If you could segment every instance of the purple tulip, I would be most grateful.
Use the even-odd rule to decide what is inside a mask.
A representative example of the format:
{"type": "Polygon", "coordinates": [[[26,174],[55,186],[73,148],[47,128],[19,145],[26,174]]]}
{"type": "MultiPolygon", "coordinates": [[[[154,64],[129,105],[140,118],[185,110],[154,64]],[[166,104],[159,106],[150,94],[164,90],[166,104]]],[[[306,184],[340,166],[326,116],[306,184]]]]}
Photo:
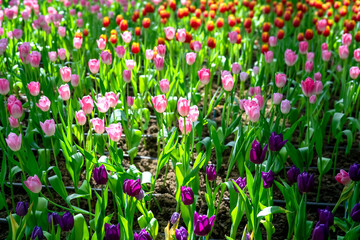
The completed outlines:
{"type": "Polygon", "coordinates": [[[58,226],[61,222],[61,218],[57,212],[51,212],[53,213],[48,213],[48,222],[50,226],[58,226]]]}
{"type": "Polygon", "coordinates": [[[138,200],[141,201],[143,199],[144,195],[144,192],[141,188],[140,191],[138,195],[134,197],[138,200]]]}
{"type": "Polygon", "coordinates": [[[332,226],[334,223],[334,216],[329,207],[328,206],[324,209],[318,209],[319,218],[319,222],[323,224],[327,224],[328,226],[332,226]]]}
{"type": "Polygon", "coordinates": [[[94,167],[93,177],[96,183],[100,185],[106,185],[106,184],[108,180],[108,175],[106,169],[104,165],[102,165],[98,168],[94,167]]]}
{"type": "Polygon", "coordinates": [[[178,220],[180,216],[180,214],[176,212],[175,211],[172,215],[172,216],[170,220],[171,224],[175,224],[178,220]]]}
{"type": "Polygon", "coordinates": [[[134,233],[134,240],[152,240],[152,239],[149,233],[144,229],[143,229],[138,233],[140,234],[134,233]]]}
{"type": "Polygon", "coordinates": [[[268,188],[272,187],[272,186],[274,182],[274,177],[275,175],[273,171],[271,170],[268,172],[261,172],[262,177],[263,181],[264,188],[268,188]]]}
{"type": "Polygon", "coordinates": [[[214,215],[209,218],[208,219],[207,215],[199,215],[195,210],[194,219],[194,231],[195,235],[200,236],[205,236],[209,234],[213,226],[215,218],[215,215],[214,215]]]}
{"type": "Polygon", "coordinates": [[[214,164],[210,164],[206,167],[206,171],[207,177],[209,181],[213,181],[215,180],[217,175],[216,170],[216,165],[214,164]]]}
{"type": "Polygon", "coordinates": [[[181,194],[182,200],[185,206],[186,205],[191,205],[194,201],[194,194],[191,188],[189,187],[187,187],[181,186],[181,194]]]}
{"type": "Polygon", "coordinates": [[[23,217],[27,214],[28,210],[28,203],[26,202],[19,201],[16,206],[16,214],[21,217],[23,217]]]}
{"type": "Polygon", "coordinates": [[[297,182],[297,178],[300,173],[300,169],[298,168],[294,165],[287,171],[287,177],[288,181],[290,184],[291,185],[297,182]]]}
{"type": "Polygon", "coordinates": [[[115,225],[111,225],[107,223],[105,223],[105,240],[119,240],[120,238],[120,226],[119,224],[115,225]]]}
{"type": "Polygon", "coordinates": [[[29,237],[33,240],[37,239],[40,240],[44,239],[44,235],[42,230],[41,227],[37,226],[35,226],[31,234],[31,237],[29,237]]]}
{"type": "Polygon", "coordinates": [[[351,180],[356,181],[360,181],[360,164],[356,163],[354,163],[354,164],[350,166],[349,171],[349,176],[351,180]]]}
{"type": "Polygon", "coordinates": [[[179,227],[181,228],[175,230],[175,232],[176,240],[186,240],[188,239],[188,235],[189,235],[187,230],[183,227],[179,227]]]}
{"type": "Polygon", "coordinates": [[[329,229],[327,224],[322,224],[324,223],[317,222],[317,223],[313,231],[312,236],[312,240],[327,240],[329,236],[329,229]]]}
{"type": "Polygon", "coordinates": [[[68,211],[64,213],[62,217],[60,222],[60,226],[63,231],[71,231],[73,229],[74,225],[74,218],[72,214],[68,211]]]}
{"type": "Polygon", "coordinates": [[[360,222],[360,204],[358,203],[356,203],[351,211],[350,216],[351,217],[353,221],[358,222],[360,222]]]}
{"type": "Polygon", "coordinates": [[[288,140],[284,140],[283,142],[283,135],[281,133],[278,135],[274,132],[273,132],[270,137],[269,140],[269,147],[271,151],[275,152],[280,151],[283,146],[285,145],[288,140]]]}
{"type": "MultiPolygon", "coordinates": [[[[241,189],[243,190],[245,187],[247,182],[246,181],[246,177],[242,178],[240,177],[236,180],[234,180],[236,183],[240,188],[241,189]]],[[[235,185],[234,183],[234,189],[237,193],[239,192],[236,186],[235,185]]]]}
{"type": "Polygon", "coordinates": [[[314,185],[314,175],[312,174],[306,173],[308,172],[304,172],[300,174],[299,174],[297,178],[297,184],[298,188],[301,193],[306,193],[311,191],[314,185]]]}
{"type": "Polygon", "coordinates": [[[260,143],[255,140],[254,140],[252,144],[252,146],[250,152],[250,161],[256,164],[262,164],[265,158],[268,146],[267,143],[262,149],[260,143]]]}
{"type": "Polygon", "coordinates": [[[135,180],[131,179],[125,179],[123,186],[123,192],[132,197],[134,197],[138,196],[141,190],[141,186],[140,179],[135,180]]]}

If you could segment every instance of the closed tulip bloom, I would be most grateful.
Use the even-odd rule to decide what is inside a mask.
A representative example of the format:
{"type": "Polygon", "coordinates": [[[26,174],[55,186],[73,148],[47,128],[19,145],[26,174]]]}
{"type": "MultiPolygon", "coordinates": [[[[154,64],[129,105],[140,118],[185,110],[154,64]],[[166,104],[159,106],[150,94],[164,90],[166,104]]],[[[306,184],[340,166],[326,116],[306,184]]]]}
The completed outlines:
{"type": "MultiPolygon", "coordinates": [[[[240,186],[238,187],[243,190],[246,186],[247,183],[246,178],[246,177],[243,178],[239,177],[238,179],[234,180],[233,181],[238,185],[236,186],[240,186]]],[[[234,189],[237,193],[239,192],[237,188],[234,184],[233,182],[234,188],[234,189]]]]}
{"type": "Polygon", "coordinates": [[[188,239],[188,235],[189,235],[187,230],[182,226],[183,227],[179,227],[181,228],[175,230],[175,234],[176,240],[186,240],[188,239]]]}
{"type": "Polygon", "coordinates": [[[264,188],[268,188],[272,187],[272,186],[274,182],[274,176],[275,176],[274,172],[270,170],[269,172],[261,172],[262,178],[263,180],[263,184],[264,188]]]}
{"type": "Polygon", "coordinates": [[[90,59],[88,62],[89,69],[92,74],[97,74],[99,72],[100,62],[99,60],[95,59],[90,59]]]}
{"type": "Polygon", "coordinates": [[[34,193],[38,193],[40,192],[42,188],[42,184],[41,184],[40,180],[36,174],[32,177],[33,176],[28,177],[26,181],[24,181],[25,186],[32,192],[34,193]]]}
{"type": "Polygon", "coordinates": [[[207,84],[208,84],[210,80],[211,74],[209,69],[202,68],[202,69],[198,71],[198,73],[199,79],[201,83],[206,85],[207,84]]]}
{"type": "Polygon", "coordinates": [[[329,237],[329,229],[327,224],[322,224],[324,223],[317,222],[317,223],[313,231],[312,236],[312,240],[327,240],[329,237]]]}
{"type": "Polygon", "coordinates": [[[297,184],[298,188],[301,193],[306,193],[311,191],[314,185],[314,175],[312,174],[306,173],[308,172],[304,172],[300,174],[299,174],[297,178],[297,184]]]}
{"type": "Polygon", "coordinates": [[[64,231],[71,231],[73,229],[74,225],[74,218],[72,214],[68,211],[66,211],[63,215],[61,219],[60,226],[63,232],[64,231]]]}
{"type": "Polygon", "coordinates": [[[190,105],[188,100],[184,98],[181,97],[178,101],[177,103],[177,107],[178,111],[181,116],[186,117],[189,113],[190,109],[190,105]]]}
{"type": "Polygon", "coordinates": [[[212,164],[209,164],[206,168],[206,172],[207,178],[209,181],[213,181],[215,180],[217,175],[216,170],[216,165],[212,164]]]}
{"type": "Polygon", "coordinates": [[[348,33],[344,33],[342,36],[342,44],[348,46],[350,46],[352,39],[352,35],[348,33]]]}
{"type": "Polygon", "coordinates": [[[353,221],[358,222],[360,222],[360,204],[358,203],[356,203],[351,211],[350,216],[351,217],[353,221]]]}
{"type": "Polygon", "coordinates": [[[79,110],[81,111],[76,111],[75,114],[77,122],[80,126],[81,126],[85,125],[87,118],[86,120],[86,116],[83,110],[79,110]]]}
{"type": "Polygon", "coordinates": [[[141,190],[141,186],[140,179],[135,180],[131,179],[125,179],[124,183],[123,184],[123,192],[132,197],[134,197],[138,196],[141,190]]]}
{"type": "Polygon", "coordinates": [[[60,88],[57,88],[59,94],[62,100],[66,101],[70,99],[70,89],[68,84],[63,84],[65,85],[61,85],[60,88]]]}
{"type": "Polygon", "coordinates": [[[122,133],[122,127],[120,123],[115,123],[117,124],[110,124],[108,128],[105,128],[111,140],[117,142],[120,140],[122,133]]]}
{"type": "Polygon", "coordinates": [[[360,62],[360,48],[358,48],[354,50],[354,58],[356,62],[360,62]]]}
{"type": "Polygon", "coordinates": [[[29,91],[32,96],[38,96],[38,95],[40,92],[40,84],[39,82],[35,82],[33,81],[27,84],[27,86],[29,91]]]}
{"type": "Polygon", "coordinates": [[[250,87],[248,91],[248,95],[250,96],[254,96],[255,92],[255,91],[254,87],[250,87]]]}
{"type": "Polygon", "coordinates": [[[103,133],[105,129],[104,124],[104,120],[99,118],[95,118],[91,119],[91,120],[94,130],[97,134],[101,134],[103,133]]]}
{"type": "Polygon", "coordinates": [[[52,52],[48,52],[48,56],[50,61],[52,62],[56,62],[57,58],[57,54],[56,51],[50,51],[52,52]]]}
{"type": "Polygon", "coordinates": [[[60,26],[58,28],[58,33],[60,37],[65,37],[66,33],[66,27],[60,26]]]}
{"type": "Polygon", "coordinates": [[[321,44],[321,49],[322,51],[327,50],[328,50],[328,44],[324,42],[324,43],[321,44]]]}
{"type": "Polygon", "coordinates": [[[327,206],[325,209],[318,209],[319,218],[319,222],[325,224],[329,225],[327,226],[332,226],[334,223],[334,216],[330,209],[331,208],[327,206]]]}
{"type": "Polygon", "coordinates": [[[167,79],[163,79],[160,81],[159,82],[160,89],[163,94],[166,94],[169,90],[169,81],[167,79]]]}
{"type": "Polygon", "coordinates": [[[134,60],[130,59],[131,60],[125,60],[125,64],[127,69],[130,70],[131,70],[135,67],[136,63],[134,60]]]}
{"type": "Polygon", "coordinates": [[[14,118],[11,116],[8,118],[9,122],[11,128],[15,128],[19,127],[19,123],[18,119],[14,118]]]}
{"type": "Polygon", "coordinates": [[[254,66],[253,69],[253,71],[254,75],[258,75],[259,71],[259,67],[258,66],[254,66]]]}
{"type": "Polygon", "coordinates": [[[165,95],[159,95],[151,98],[153,105],[155,109],[158,113],[162,113],[166,110],[167,104],[167,100],[165,95]]]}
{"type": "Polygon", "coordinates": [[[313,69],[313,62],[307,61],[306,60],[305,67],[305,72],[310,73],[313,69]]]}
{"type": "Polygon", "coordinates": [[[124,70],[123,73],[123,79],[125,83],[130,83],[131,79],[131,70],[124,70]]]}
{"type": "Polygon", "coordinates": [[[312,104],[314,104],[315,103],[317,99],[316,95],[312,95],[309,99],[309,103],[312,104]]]}
{"type": "Polygon", "coordinates": [[[179,220],[180,214],[176,212],[175,211],[172,215],[170,220],[171,224],[174,224],[179,220]]]}
{"type": "Polygon", "coordinates": [[[32,67],[37,67],[35,68],[39,67],[39,66],[41,59],[41,54],[38,52],[34,51],[29,55],[30,57],[30,63],[32,67]]]}
{"type": "Polygon", "coordinates": [[[318,72],[314,74],[314,80],[317,81],[321,81],[322,76],[320,72],[318,72]]]}
{"type": "Polygon", "coordinates": [[[30,53],[31,47],[30,43],[26,42],[25,42],[19,46],[18,49],[20,57],[20,58],[23,62],[27,59],[26,58],[30,53]]]}
{"type": "Polygon", "coordinates": [[[125,32],[121,34],[121,36],[124,42],[126,43],[130,43],[132,36],[131,37],[131,32],[127,31],[125,31],[125,32]]]}
{"type": "Polygon", "coordinates": [[[241,70],[241,65],[239,63],[235,62],[233,64],[232,62],[231,69],[233,74],[239,74],[241,70]]]}
{"type": "Polygon", "coordinates": [[[264,53],[265,61],[267,63],[272,63],[273,61],[273,52],[272,51],[268,51],[264,53]]]}
{"type": "Polygon", "coordinates": [[[105,223],[105,240],[120,240],[120,226],[119,224],[115,225],[111,225],[107,223],[105,223]]]}
{"type": "Polygon", "coordinates": [[[291,104],[289,100],[286,99],[281,102],[281,106],[280,109],[283,114],[287,114],[289,113],[291,108],[291,104]]]}
{"type": "Polygon", "coordinates": [[[283,94],[279,93],[274,93],[273,96],[273,104],[277,105],[281,103],[283,96],[283,94]]]}
{"type": "Polygon", "coordinates": [[[285,145],[288,140],[284,140],[283,142],[283,136],[280,132],[280,134],[276,134],[275,132],[272,132],[271,136],[269,138],[269,149],[274,152],[280,151],[283,146],[285,145]]]}
{"type": "Polygon", "coordinates": [[[128,107],[132,107],[134,103],[135,97],[127,96],[127,105],[128,107]]]}
{"type": "Polygon", "coordinates": [[[7,95],[7,93],[8,93],[10,89],[9,85],[9,81],[6,79],[4,79],[0,78],[0,94],[3,95],[7,95]]]}
{"type": "Polygon", "coordinates": [[[109,104],[109,105],[111,108],[115,108],[117,106],[119,97],[119,92],[116,96],[114,92],[106,92],[105,94],[105,98],[108,100],[109,104]]]}
{"type": "Polygon", "coordinates": [[[286,75],[287,74],[277,73],[275,75],[275,83],[278,88],[281,88],[285,86],[287,80],[286,75]]]}
{"type": "Polygon", "coordinates": [[[195,52],[199,52],[201,50],[202,44],[198,41],[193,41],[192,44],[193,48],[195,52]]]}
{"type": "Polygon", "coordinates": [[[313,79],[312,79],[308,77],[308,78],[305,79],[305,81],[301,81],[301,86],[303,94],[307,97],[311,97],[314,93],[315,89],[315,85],[313,79]]]}
{"type": "Polygon", "coordinates": [[[80,98],[79,100],[81,107],[85,114],[89,114],[93,111],[94,103],[92,97],[90,95],[86,95],[88,96],[84,96],[81,100],[80,98]]]}
{"type": "Polygon", "coordinates": [[[99,112],[104,113],[105,113],[109,110],[110,106],[110,103],[107,97],[103,96],[105,97],[101,97],[97,98],[97,102],[95,102],[96,105],[99,111],[99,112]]]}
{"type": "Polygon", "coordinates": [[[358,67],[354,66],[349,69],[349,74],[352,79],[354,79],[358,78],[360,71],[358,67]]]}
{"type": "Polygon", "coordinates": [[[148,232],[144,229],[143,229],[137,234],[138,233],[134,233],[134,240],[153,240],[148,232]]]}
{"type": "Polygon", "coordinates": [[[253,122],[257,122],[259,120],[260,116],[260,108],[257,102],[253,100],[249,100],[245,101],[243,105],[244,105],[244,109],[249,118],[250,121],[253,122]]]}
{"type": "Polygon", "coordinates": [[[188,53],[186,55],[186,61],[188,65],[193,65],[196,59],[196,53],[192,52],[188,53]]]}
{"type": "Polygon", "coordinates": [[[188,117],[191,121],[192,122],[196,122],[198,120],[199,112],[198,108],[195,104],[194,106],[191,106],[190,109],[188,116],[188,117]]]}
{"type": "Polygon", "coordinates": [[[71,68],[69,67],[64,67],[60,69],[60,71],[61,77],[64,82],[70,82],[71,80],[71,68]]]}
{"type": "Polygon", "coordinates": [[[114,49],[116,53],[117,57],[122,58],[124,57],[126,50],[126,48],[120,45],[120,46],[115,47],[115,49],[114,49]]]}
{"type": "Polygon", "coordinates": [[[215,215],[214,215],[209,218],[208,219],[207,215],[199,215],[195,210],[194,219],[194,231],[195,235],[200,236],[205,236],[209,234],[213,226],[215,218],[215,215]]]}
{"type": "Polygon", "coordinates": [[[232,75],[228,74],[230,75],[226,75],[222,77],[221,76],[222,83],[225,91],[229,92],[230,91],[233,89],[234,81],[232,75]]]}
{"type": "Polygon", "coordinates": [[[80,49],[82,45],[83,41],[84,40],[80,37],[76,37],[74,38],[73,39],[73,44],[76,49],[80,49]]]}
{"type": "Polygon", "coordinates": [[[341,45],[343,46],[339,46],[339,55],[340,59],[347,59],[349,54],[348,46],[346,45],[341,45]]]}
{"type": "Polygon", "coordinates": [[[250,161],[256,164],[262,164],[265,159],[266,154],[268,146],[267,144],[262,148],[260,143],[255,140],[254,140],[251,147],[250,154],[250,161]]]}
{"type": "Polygon", "coordinates": [[[275,47],[277,44],[277,38],[274,36],[270,36],[269,39],[269,43],[270,47],[275,47]]]}
{"type": "Polygon", "coordinates": [[[163,70],[164,64],[164,58],[159,56],[157,56],[152,60],[154,60],[154,64],[157,71],[159,71],[163,70]]]}
{"type": "Polygon", "coordinates": [[[296,62],[298,58],[298,55],[294,54],[296,53],[291,50],[292,49],[287,49],[285,52],[285,61],[286,65],[291,66],[293,66],[296,62]]]}
{"type": "Polygon", "coordinates": [[[10,133],[6,139],[5,137],[5,140],[8,146],[12,151],[16,152],[20,150],[22,141],[22,136],[20,133],[18,137],[15,133],[10,133]]]}
{"type": "Polygon", "coordinates": [[[344,171],[346,170],[341,169],[339,173],[335,176],[336,181],[344,185],[346,185],[350,184],[351,180],[349,176],[348,172],[344,171]]]}
{"type": "Polygon", "coordinates": [[[101,50],[104,50],[106,46],[106,40],[102,38],[98,38],[100,39],[96,40],[98,48],[101,50]]]}
{"type": "Polygon", "coordinates": [[[288,181],[290,184],[291,185],[297,182],[297,178],[300,173],[300,169],[298,168],[294,165],[287,171],[287,177],[288,181]]]}
{"type": "Polygon", "coordinates": [[[185,43],[186,37],[186,30],[184,29],[177,29],[177,37],[178,41],[183,43],[184,41],[185,43]]]}
{"type": "Polygon", "coordinates": [[[244,107],[244,105],[245,101],[249,101],[246,99],[239,99],[239,107],[241,110],[245,110],[244,107]]]}
{"type": "Polygon", "coordinates": [[[48,222],[50,226],[55,226],[55,227],[59,225],[61,221],[61,218],[57,212],[51,212],[53,213],[48,213],[48,222]]]}
{"type": "Polygon", "coordinates": [[[145,52],[145,56],[147,60],[149,60],[153,59],[154,55],[154,51],[151,49],[147,49],[145,52]]]}
{"type": "Polygon", "coordinates": [[[338,72],[342,72],[342,68],[343,69],[341,65],[339,63],[336,67],[336,71],[338,72]]]}
{"type": "Polygon", "coordinates": [[[248,76],[248,73],[244,72],[241,72],[240,75],[240,80],[241,82],[245,82],[248,76]]]}
{"type": "Polygon", "coordinates": [[[102,51],[100,55],[102,62],[107,65],[111,65],[112,61],[112,57],[110,52],[108,51],[102,51]]]}
{"type": "Polygon", "coordinates": [[[19,201],[16,206],[16,214],[21,217],[24,217],[28,212],[28,207],[29,207],[27,202],[25,202],[19,201]]]}
{"type": "Polygon", "coordinates": [[[254,99],[258,104],[261,110],[264,106],[264,102],[265,104],[264,99],[264,97],[260,95],[256,95],[255,94],[254,99]]]}
{"type": "Polygon", "coordinates": [[[106,185],[106,184],[108,180],[108,175],[106,169],[104,165],[101,165],[101,166],[97,168],[95,166],[93,173],[93,177],[95,181],[98,185],[106,185]]]}
{"type": "Polygon", "coordinates": [[[312,62],[313,62],[315,55],[313,52],[308,52],[307,55],[307,61],[312,62]]]}
{"type": "Polygon", "coordinates": [[[299,50],[300,54],[306,54],[308,51],[308,42],[306,41],[303,41],[299,42],[299,50]]]}
{"type": "Polygon", "coordinates": [[[329,61],[331,56],[331,52],[327,50],[323,50],[322,53],[322,57],[323,61],[329,62],[327,61],[329,61]]]}
{"type": "Polygon", "coordinates": [[[60,60],[65,60],[66,58],[66,50],[62,48],[61,48],[57,50],[58,54],[60,60]]]}
{"type": "Polygon", "coordinates": [[[40,125],[42,129],[46,136],[50,136],[49,137],[54,135],[56,126],[55,123],[54,119],[49,119],[51,120],[45,120],[43,124],[43,122],[40,122],[40,125]]]}
{"type": "Polygon", "coordinates": [[[230,32],[228,34],[229,40],[231,44],[235,44],[237,41],[237,37],[238,33],[235,31],[230,32]]]}
{"type": "Polygon", "coordinates": [[[191,188],[190,187],[182,186],[181,187],[181,193],[182,201],[184,204],[185,205],[189,205],[193,204],[194,200],[194,194],[191,188]]]}
{"type": "Polygon", "coordinates": [[[175,29],[172,27],[165,27],[164,30],[166,39],[168,40],[172,40],[175,36],[175,29]]]}
{"type": "Polygon", "coordinates": [[[22,103],[14,96],[12,95],[10,96],[9,96],[7,104],[8,110],[10,114],[12,117],[17,119],[21,118],[21,117],[23,113],[22,103]]]}
{"type": "Polygon", "coordinates": [[[322,19],[318,21],[317,24],[317,29],[322,32],[323,31],[326,29],[327,23],[327,19],[322,19]]]}
{"type": "MultiPolygon", "coordinates": [[[[186,134],[189,134],[191,132],[192,128],[192,120],[191,122],[190,118],[186,118],[186,134]]],[[[185,129],[184,128],[184,119],[183,117],[179,117],[179,128],[182,134],[184,134],[185,130],[184,132],[185,129]]]]}
{"type": "Polygon", "coordinates": [[[79,75],[75,74],[72,74],[71,77],[71,84],[73,87],[77,87],[79,83],[79,75]]]}
{"type": "Polygon", "coordinates": [[[350,166],[349,171],[349,176],[351,180],[356,181],[360,181],[360,164],[356,163],[354,163],[354,164],[350,166]]]}
{"type": "Polygon", "coordinates": [[[166,45],[160,44],[157,46],[157,53],[159,56],[164,58],[166,53],[166,45]]]}
{"type": "Polygon", "coordinates": [[[321,81],[320,80],[316,80],[318,81],[315,81],[314,86],[315,84],[314,90],[314,94],[318,95],[322,93],[323,87],[323,85],[321,81]]]}
{"type": "Polygon", "coordinates": [[[35,226],[31,234],[30,238],[31,240],[35,240],[36,239],[41,240],[45,239],[43,232],[41,228],[42,227],[36,226],[35,226]]]}

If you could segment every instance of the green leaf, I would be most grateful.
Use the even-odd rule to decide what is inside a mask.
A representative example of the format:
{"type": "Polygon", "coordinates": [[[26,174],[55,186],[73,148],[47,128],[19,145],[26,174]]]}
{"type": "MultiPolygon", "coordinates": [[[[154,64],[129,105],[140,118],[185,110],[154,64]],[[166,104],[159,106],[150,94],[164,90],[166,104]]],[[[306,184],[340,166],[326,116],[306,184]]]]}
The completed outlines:
{"type": "Polygon", "coordinates": [[[331,169],[332,163],[332,159],[324,157],[320,158],[320,156],[317,161],[317,164],[320,175],[324,175],[325,174],[331,169]]]}
{"type": "Polygon", "coordinates": [[[85,220],[83,215],[81,214],[77,214],[74,218],[74,229],[77,230],[72,232],[74,239],[89,239],[89,234],[88,227],[85,220]]]}
{"type": "Polygon", "coordinates": [[[288,213],[291,212],[281,207],[277,206],[270,206],[272,207],[267,207],[258,213],[257,217],[259,218],[264,217],[270,214],[284,213],[288,213]]]}
{"type": "Polygon", "coordinates": [[[59,195],[66,201],[67,197],[68,196],[62,179],[60,170],[56,167],[54,167],[53,170],[55,173],[56,174],[50,177],[49,178],[49,182],[50,184],[59,195]]]}

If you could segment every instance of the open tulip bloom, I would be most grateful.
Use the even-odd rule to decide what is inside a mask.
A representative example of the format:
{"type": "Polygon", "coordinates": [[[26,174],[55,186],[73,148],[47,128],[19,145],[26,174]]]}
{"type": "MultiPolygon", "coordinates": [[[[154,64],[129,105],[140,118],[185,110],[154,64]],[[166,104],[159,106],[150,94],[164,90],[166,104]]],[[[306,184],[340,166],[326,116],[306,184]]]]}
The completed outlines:
{"type": "Polygon", "coordinates": [[[138,0],[98,1],[78,0],[50,1],[0,1],[0,118],[0,206],[2,239],[41,239],[156,240],[163,234],[166,240],[252,239],[358,239],[360,232],[360,165],[358,158],[360,123],[360,60],[359,1],[185,1],[138,0]]]}

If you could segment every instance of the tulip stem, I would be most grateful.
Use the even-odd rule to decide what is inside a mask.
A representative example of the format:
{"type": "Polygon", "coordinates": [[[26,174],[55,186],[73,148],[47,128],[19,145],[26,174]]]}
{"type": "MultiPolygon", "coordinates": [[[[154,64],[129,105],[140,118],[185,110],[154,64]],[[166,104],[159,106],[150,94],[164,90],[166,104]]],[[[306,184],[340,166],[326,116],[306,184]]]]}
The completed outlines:
{"type": "Polygon", "coordinates": [[[59,168],[58,165],[55,151],[54,148],[55,150],[53,142],[53,138],[51,137],[50,136],[51,141],[51,145],[53,150],[53,152],[55,163],[57,168],[59,168]]]}
{"type": "MultiPolygon", "coordinates": [[[[165,141],[164,137],[165,131],[164,124],[163,124],[164,122],[163,117],[164,117],[162,112],[161,116],[161,120],[162,132],[162,142],[163,146],[162,151],[164,152],[165,145],[165,141]]],[[[163,187],[165,187],[167,176],[169,168],[170,158],[167,162],[167,163],[164,179],[163,183],[163,187]]]]}
{"type": "MultiPolygon", "coordinates": [[[[319,178],[318,182],[319,180],[317,192],[316,202],[319,202],[320,192],[322,180],[323,175],[321,174],[320,173],[319,178]]],[[[321,163],[321,160],[320,161],[321,163]]]]}

